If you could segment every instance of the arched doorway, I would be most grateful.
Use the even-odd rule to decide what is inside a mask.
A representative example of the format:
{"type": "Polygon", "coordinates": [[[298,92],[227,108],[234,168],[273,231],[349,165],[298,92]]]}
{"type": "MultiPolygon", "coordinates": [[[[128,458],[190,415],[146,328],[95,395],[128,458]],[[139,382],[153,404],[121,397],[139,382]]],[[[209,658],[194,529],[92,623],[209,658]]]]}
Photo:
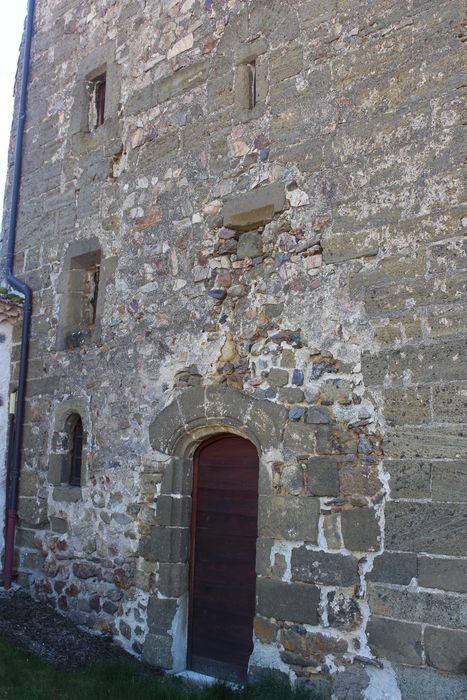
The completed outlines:
{"type": "Polygon", "coordinates": [[[194,456],[193,498],[191,534],[188,646],[187,666],[194,671],[221,678],[245,679],[249,658],[253,648],[253,620],[255,612],[255,564],[257,528],[259,459],[255,446],[243,437],[224,433],[204,442],[197,450],[194,456]]]}

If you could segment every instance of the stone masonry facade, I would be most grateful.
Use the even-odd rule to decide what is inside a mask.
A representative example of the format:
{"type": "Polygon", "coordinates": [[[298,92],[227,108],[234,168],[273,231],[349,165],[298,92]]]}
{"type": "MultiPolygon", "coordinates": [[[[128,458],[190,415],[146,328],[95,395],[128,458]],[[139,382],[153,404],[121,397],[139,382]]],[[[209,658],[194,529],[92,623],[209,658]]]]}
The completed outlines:
{"type": "MultiPolygon", "coordinates": [[[[462,2],[451,0],[37,0],[14,272],[33,288],[34,299],[16,552],[19,583],[95,633],[110,634],[129,651],[165,669],[182,670],[186,662],[187,589],[193,452],[204,438],[225,431],[244,436],[256,445],[260,459],[256,612],[250,676],[270,667],[302,684],[318,685],[326,698],[460,698],[466,689],[467,655],[467,474],[462,427],[465,416],[465,329],[461,154],[462,2]],[[81,486],[70,486],[63,474],[69,446],[68,419],[76,413],[81,417],[85,437],[81,486]],[[105,74],[105,120],[96,128],[92,92],[105,74]],[[94,270],[100,274],[92,318],[81,309],[94,270]]],[[[21,323],[14,327],[13,374],[17,369],[21,323]]]]}

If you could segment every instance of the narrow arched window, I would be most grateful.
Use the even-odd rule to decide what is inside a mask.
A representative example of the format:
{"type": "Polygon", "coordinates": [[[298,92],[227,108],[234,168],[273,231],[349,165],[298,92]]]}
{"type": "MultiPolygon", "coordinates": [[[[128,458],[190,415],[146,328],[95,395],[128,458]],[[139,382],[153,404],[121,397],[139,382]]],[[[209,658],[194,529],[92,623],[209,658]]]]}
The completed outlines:
{"type": "Polygon", "coordinates": [[[82,451],[83,447],[83,428],[80,416],[76,415],[71,425],[70,436],[71,447],[70,452],[70,459],[69,484],[75,486],[81,486],[82,451]]]}

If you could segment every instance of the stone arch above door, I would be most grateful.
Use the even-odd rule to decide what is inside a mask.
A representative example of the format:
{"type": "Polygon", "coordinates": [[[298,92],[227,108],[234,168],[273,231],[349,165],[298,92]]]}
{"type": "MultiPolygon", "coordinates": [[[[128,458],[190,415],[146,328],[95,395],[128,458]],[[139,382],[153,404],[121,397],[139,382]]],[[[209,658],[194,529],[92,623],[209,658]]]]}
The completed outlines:
{"type": "Polygon", "coordinates": [[[171,456],[184,456],[205,437],[227,429],[243,435],[253,441],[261,454],[274,447],[280,443],[286,422],[286,411],[282,406],[266,401],[260,401],[246,396],[240,392],[226,387],[214,386],[210,387],[195,387],[186,390],[161,411],[149,427],[150,444],[154,449],[171,456]]]}

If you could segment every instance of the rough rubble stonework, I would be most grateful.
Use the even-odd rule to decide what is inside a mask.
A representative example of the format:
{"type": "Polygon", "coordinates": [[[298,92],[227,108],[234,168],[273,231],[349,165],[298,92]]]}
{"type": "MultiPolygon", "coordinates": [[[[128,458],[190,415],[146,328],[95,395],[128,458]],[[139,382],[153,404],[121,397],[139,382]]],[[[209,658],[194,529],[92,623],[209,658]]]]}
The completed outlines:
{"type": "Polygon", "coordinates": [[[252,439],[260,455],[257,604],[250,674],[272,667],[303,683],[314,682],[335,698],[459,698],[465,689],[467,556],[465,444],[463,440],[465,377],[461,187],[461,2],[421,0],[127,0],[37,0],[15,270],[35,290],[17,540],[19,581],[88,629],[113,635],[125,648],[164,668],[184,669],[192,454],[202,438],[226,430],[252,439]],[[82,267],[100,260],[101,276],[96,321],[79,324],[69,260],[80,257],[82,267]],[[66,418],[78,411],[86,433],[83,487],[71,487],[60,477],[68,448],[66,418]],[[105,124],[90,131],[86,81],[95,79],[104,65],[107,74],[105,124]],[[244,67],[256,59],[257,101],[250,107],[244,67]]]}

